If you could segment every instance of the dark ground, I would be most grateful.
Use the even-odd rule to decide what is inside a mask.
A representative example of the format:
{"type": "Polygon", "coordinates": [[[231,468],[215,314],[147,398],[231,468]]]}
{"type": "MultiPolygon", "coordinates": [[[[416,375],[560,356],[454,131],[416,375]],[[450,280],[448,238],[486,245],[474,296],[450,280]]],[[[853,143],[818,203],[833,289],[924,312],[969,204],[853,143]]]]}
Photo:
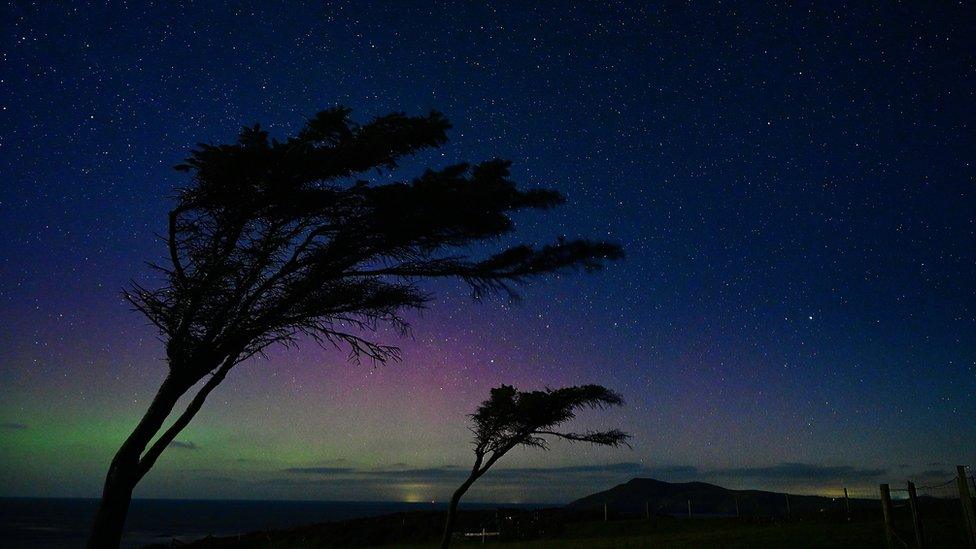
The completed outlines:
{"type": "MultiPolygon", "coordinates": [[[[502,539],[489,539],[488,543],[501,546],[537,548],[564,547],[624,548],[631,547],[713,547],[736,548],[773,547],[819,547],[832,548],[885,547],[884,530],[879,506],[876,513],[864,513],[850,521],[838,516],[806,516],[788,520],[784,518],[692,518],[654,517],[650,519],[617,517],[605,522],[588,515],[553,508],[536,512],[514,511],[490,511],[462,513],[459,531],[478,532],[484,527],[488,531],[501,531],[502,539]]],[[[224,538],[203,539],[188,546],[199,549],[226,548],[304,548],[388,546],[405,547],[435,547],[438,541],[443,521],[443,512],[410,512],[224,538]]],[[[949,501],[931,508],[923,520],[927,547],[964,547],[965,541],[960,515],[949,501]]],[[[897,534],[912,546],[914,536],[907,510],[896,509],[897,534]]],[[[482,542],[479,538],[458,541],[455,545],[469,545],[482,542]]]]}

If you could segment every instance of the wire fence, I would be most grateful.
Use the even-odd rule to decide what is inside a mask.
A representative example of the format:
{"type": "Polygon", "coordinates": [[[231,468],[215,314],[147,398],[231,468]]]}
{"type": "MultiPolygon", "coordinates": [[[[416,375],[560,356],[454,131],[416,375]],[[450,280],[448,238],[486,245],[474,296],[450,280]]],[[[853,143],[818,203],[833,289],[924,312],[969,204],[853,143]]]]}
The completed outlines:
{"type": "Polygon", "coordinates": [[[976,492],[976,480],[968,467],[959,466],[955,476],[939,479],[927,478],[925,484],[917,484],[909,480],[898,484],[882,484],[879,489],[885,524],[886,543],[889,548],[962,547],[976,548],[976,520],[973,497],[976,492]]]}
{"type": "Polygon", "coordinates": [[[976,496],[976,480],[971,469],[959,465],[955,476],[933,472],[920,479],[900,479],[873,487],[841,487],[831,497],[790,495],[770,492],[729,490],[721,493],[683,494],[673,497],[657,498],[653,501],[595,502],[577,511],[587,520],[609,521],[666,516],[680,518],[738,518],[750,520],[799,521],[814,520],[830,523],[844,522],[882,534],[888,549],[945,547],[976,548],[976,514],[973,510],[976,496]]]}

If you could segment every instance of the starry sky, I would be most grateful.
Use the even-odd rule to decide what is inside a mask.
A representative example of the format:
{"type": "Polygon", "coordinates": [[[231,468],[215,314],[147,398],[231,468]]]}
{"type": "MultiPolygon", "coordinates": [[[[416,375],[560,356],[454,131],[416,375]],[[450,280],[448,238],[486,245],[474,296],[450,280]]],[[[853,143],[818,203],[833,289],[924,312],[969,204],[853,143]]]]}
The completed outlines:
{"type": "Polygon", "coordinates": [[[465,416],[500,382],[527,389],[583,383],[601,383],[625,395],[626,408],[583,416],[576,427],[618,427],[634,433],[633,450],[554,445],[553,451],[515,450],[468,495],[472,501],[567,501],[637,476],[833,494],[847,486],[868,494],[877,483],[950,476],[954,464],[976,464],[976,165],[976,34],[976,10],[966,2],[772,4],[737,3],[571,3],[261,2],[232,8],[204,2],[178,7],[169,2],[54,7],[15,2],[1,8],[0,96],[0,496],[97,496],[110,456],[148,404],[166,369],[156,332],[119,297],[130,280],[150,281],[145,262],[166,257],[159,238],[174,188],[186,182],[173,168],[196,142],[227,142],[245,124],[260,122],[279,138],[293,132],[315,111],[342,103],[362,120],[397,110],[419,115],[438,108],[453,122],[448,145],[405,163],[395,179],[462,160],[511,158],[515,179],[527,188],[553,187],[567,195],[567,206],[519,216],[517,239],[537,243],[562,234],[618,241],[628,256],[601,273],[553,278],[523,289],[521,303],[496,299],[474,304],[466,287],[445,282],[429,286],[438,296],[428,311],[412,317],[413,335],[379,334],[405,351],[402,363],[377,367],[346,362],[345,354],[308,345],[247,362],[235,369],[138,489],[136,497],[443,501],[472,459],[465,416]]]}

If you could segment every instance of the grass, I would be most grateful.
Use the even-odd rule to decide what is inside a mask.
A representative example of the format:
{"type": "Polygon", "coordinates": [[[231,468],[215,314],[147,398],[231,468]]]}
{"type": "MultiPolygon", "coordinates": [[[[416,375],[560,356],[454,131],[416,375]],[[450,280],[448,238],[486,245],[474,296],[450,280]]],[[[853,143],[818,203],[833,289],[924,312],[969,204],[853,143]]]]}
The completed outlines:
{"type": "Polygon", "coordinates": [[[615,523],[582,523],[568,529],[559,539],[545,540],[509,545],[513,547],[537,548],[562,547],[619,548],[658,547],[689,548],[712,547],[736,548],[775,547],[820,547],[845,548],[883,546],[883,529],[878,525],[870,523],[806,523],[742,522],[720,519],[645,521],[623,521],[615,523]]]}
{"type": "MultiPolygon", "coordinates": [[[[664,548],[706,548],[711,547],[727,549],[766,548],[885,548],[884,525],[879,522],[834,522],[816,521],[802,522],[740,521],[729,519],[692,519],[688,520],[635,520],[604,523],[600,522],[579,523],[571,525],[558,537],[527,542],[493,543],[496,547],[535,549],[561,548],[626,549],[651,547],[664,548]]],[[[927,522],[926,547],[938,548],[961,547],[965,544],[960,522],[952,520],[931,520],[927,522]]],[[[901,531],[901,536],[912,546],[911,531],[901,531]]],[[[473,542],[453,544],[459,547],[470,546],[473,542]]],[[[436,545],[416,545],[416,549],[433,547],[436,545]]]]}
{"type": "MultiPolygon", "coordinates": [[[[661,548],[858,548],[885,547],[884,529],[881,520],[859,520],[849,522],[821,519],[787,521],[767,519],[728,519],[718,518],[684,519],[659,518],[648,520],[631,520],[570,522],[540,539],[523,542],[488,542],[500,549],[592,548],[596,549],[661,548]]],[[[411,513],[389,517],[328,524],[270,533],[205,541],[193,546],[204,548],[242,547],[267,548],[381,546],[420,549],[436,547],[442,517],[435,514],[411,513]],[[388,528],[392,522],[397,528],[388,528]]],[[[961,520],[942,515],[924,520],[927,548],[964,547],[965,543],[961,520]]],[[[914,546],[910,523],[900,522],[900,535],[910,546],[914,546]]],[[[456,548],[481,545],[480,538],[452,543],[456,548]]]]}

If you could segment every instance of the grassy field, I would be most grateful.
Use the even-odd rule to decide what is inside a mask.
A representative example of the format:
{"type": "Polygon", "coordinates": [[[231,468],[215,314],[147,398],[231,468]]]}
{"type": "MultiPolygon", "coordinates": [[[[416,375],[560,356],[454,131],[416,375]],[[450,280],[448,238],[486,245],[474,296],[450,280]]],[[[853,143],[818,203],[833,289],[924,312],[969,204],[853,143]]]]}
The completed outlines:
{"type": "MultiPolygon", "coordinates": [[[[879,522],[783,522],[759,524],[738,522],[733,520],[704,519],[675,521],[670,524],[656,525],[641,521],[601,524],[581,524],[569,529],[563,538],[522,544],[511,544],[512,547],[541,548],[550,547],[633,548],[650,546],[681,548],[703,547],[744,548],[766,547],[771,548],[840,548],[885,547],[883,524],[879,522]]],[[[965,543],[961,522],[953,520],[929,521],[926,533],[926,547],[962,547],[965,543]]],[[[906,530],[898,533],[912,547],[913,533],[906,530]]]]}
{"type": "MultiPolygon", "coordinates": [[[[776,522],[754,523],[720,519],[653,521],[638,520],[604,523],[583,523],[572,525],[557,538],[527,542],[495,543],[497,547],[534,549],[555,548],[609,548],[620,549],[649,547],[672,548],[698,548],[709,547],[735,549],[740,548],[885,548],[884,528],[880,522],[833,523],[829,522],[776,522]]],[[[931,521],[926,536],[927,547],[963,547],[965,542],[960,525],[957,521],[931,521]]],[[[900,532],[911,545],[910,532],[900,532]]],[[[457,543],[459,547],[473,545],[478,542],[457,543]]],[[[418,545],[417,547],[432,547],[432,545],[418,545]]]]}
{"type": "MultiPolygon", "coordinates": [[[[625,520],[606,522],[579,522],[567,524],[559,533],[528,542],[504,542],[490,541],[486,544],[504,548],[542,549],[547,548],[639,548],[646,547],[679,548],[858,548],[885,547],[884,532],[881,521],[856,521],[851,523],[825,520],[792,521],[719,519],[679,519],[625,520]]],[[[300,529],[234,539],[213,540],[193,545],[203,547],[246,547],[277,548],[375,546],[421,548],[437,547],[437,524],[428,523],[431,528],[421,535],[408,521],[406,525],[410,535],[394,535],[368,539],[354,533],[359,528],[343,528],[339,523],[328,528],[300,529]]],[[[935,548],[963,547],[965,543],[960,521],[949,518],[926,521],[926,547],[935,548]]],[[[481,545],[480,539],[455,542],[456,547],[472,547],[481,545]]],[[[913,547],[912,532],[905,530],[900,535],[913,547]]]]}
{"type": "Polygon", "coordinates": [[[576,547],[607,548],[666,547],[684,548],[701,547],[745,548],[764,547],[862,547],[883,546],[883,530],[879,525],[868,523],[840,524],[818,523],[747,523],[721,519],[642,521],[624,521],[613,523],[585,523],[573,525],[558,539],[511,545],[525,548],[576,547]]]}

